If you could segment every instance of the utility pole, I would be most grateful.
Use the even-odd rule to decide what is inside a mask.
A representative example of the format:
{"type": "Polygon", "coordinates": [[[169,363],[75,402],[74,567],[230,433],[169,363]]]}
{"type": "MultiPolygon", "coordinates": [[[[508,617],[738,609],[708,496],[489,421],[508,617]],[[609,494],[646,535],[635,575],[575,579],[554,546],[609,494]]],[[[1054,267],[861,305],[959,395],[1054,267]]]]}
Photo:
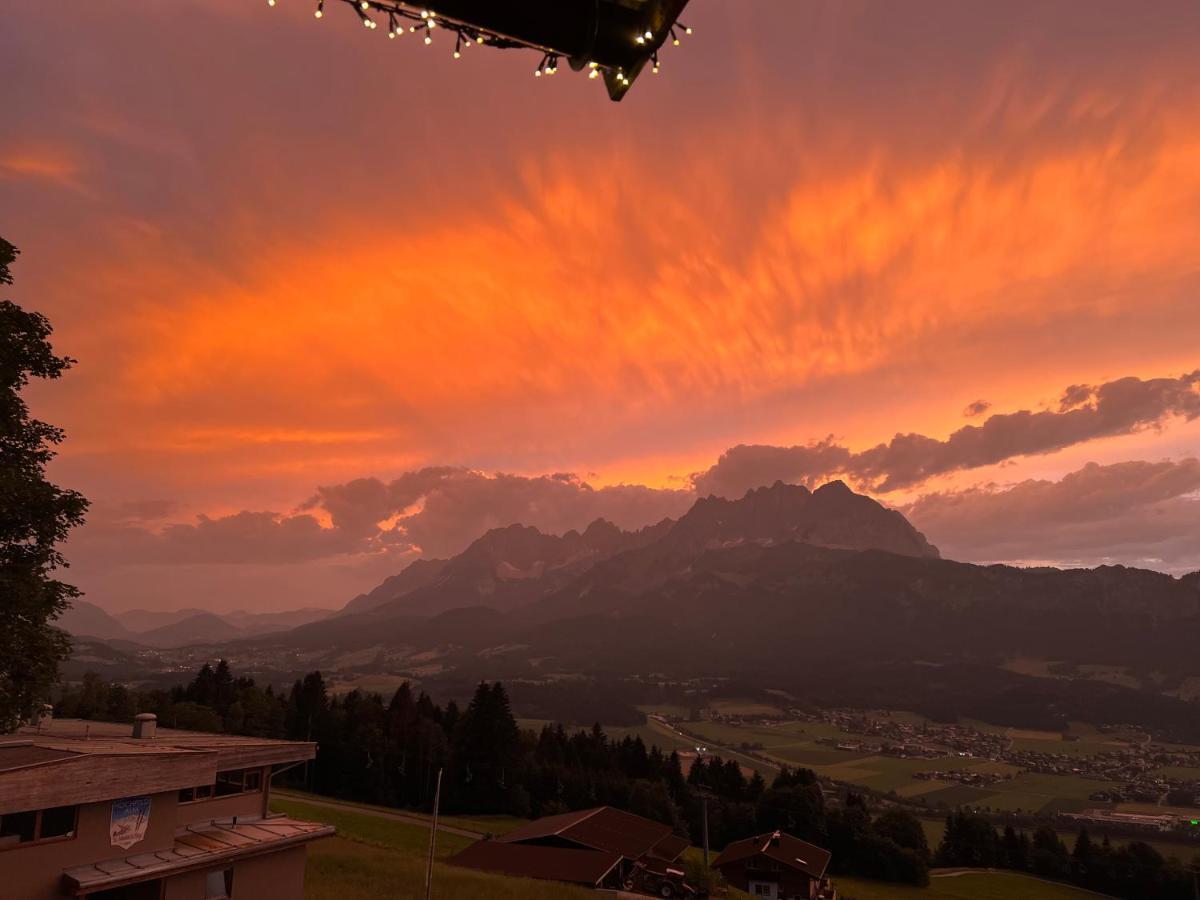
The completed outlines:
{"type": "Polygon", "coordinates": [[[432,877],[436,840],[437,825],[440,801],[440,789],[442,781],[443,769],[439,768],[437,776],[430,841],[425,884],[425,900],[430,900],[432,888],[432,877]]]}
{"type": "Polygon", "coordinates": [[[703,854],[704,866],[706,870],[709,868],[709,842],[708,819],[707,811],[708,799],[707,795],[702,797],[703,821],[703,854]]]}

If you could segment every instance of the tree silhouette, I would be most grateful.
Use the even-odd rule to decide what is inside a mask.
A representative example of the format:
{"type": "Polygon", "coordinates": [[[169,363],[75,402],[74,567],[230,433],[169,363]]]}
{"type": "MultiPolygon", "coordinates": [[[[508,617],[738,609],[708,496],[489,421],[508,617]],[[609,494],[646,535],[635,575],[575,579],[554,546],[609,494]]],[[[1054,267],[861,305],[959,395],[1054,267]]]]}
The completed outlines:
{"type": "MultiPolygon", "coordinates": [[[[0,302],[0,732],[12,730],[48,697],[49,689],[57,678],[59,662],[68,656],[70,644],[66,634],[52,625],[80,591],[54,578],[55,571],[67,565],[58,548],[70,529],[81,523],[88,504],[80,494],[57,487],[45,478],[45,468],[64,436],[60,429],[32,418],[20,393],[31,378],[56,379],[74,362],[54,354],[48,339],[52,329],[47,319],[6,300],[0,302]]],[[[11,244],[0,238],[0,285],[13,283],[9,267],[19,251],[11,244]]]]}

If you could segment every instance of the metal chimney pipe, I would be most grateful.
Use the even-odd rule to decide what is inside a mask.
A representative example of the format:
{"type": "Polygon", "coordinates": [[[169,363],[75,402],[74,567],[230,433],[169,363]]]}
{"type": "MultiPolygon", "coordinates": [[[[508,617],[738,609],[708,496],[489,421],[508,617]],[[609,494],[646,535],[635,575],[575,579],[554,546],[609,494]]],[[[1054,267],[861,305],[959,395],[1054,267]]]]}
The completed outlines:
{"type": "Polygon", "coordinates": [[[132,736],[136,739],[154,739],[156,732],[156,726],[157,718],[155,714],[151,713],[142,713],[135,716],[132,736]]]}

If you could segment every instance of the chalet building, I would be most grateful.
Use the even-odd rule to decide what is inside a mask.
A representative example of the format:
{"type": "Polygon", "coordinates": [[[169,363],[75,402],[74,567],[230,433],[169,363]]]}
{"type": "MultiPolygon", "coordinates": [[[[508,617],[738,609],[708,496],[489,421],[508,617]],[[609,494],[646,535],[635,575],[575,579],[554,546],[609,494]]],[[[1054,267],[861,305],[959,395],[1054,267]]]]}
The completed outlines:
{"type": "Polygon", "coordinates": [[[729,844],[711,865],[719,870],[730,885],[755,897],[771,900],[836,900],[837,894],[826,875],[831,855],[828,851],[786,834],[777,832],[749,838],[729,844]]]}
{"type": "Polygon", "coordinates": [[[620,889],[634,883],[643,886],[648,883],[678,885],[677,895],[683,895],[683,871],[673,866],[690,842],[674,834],[669,826],[610,807],[592,809],[541,818],[497,838],[480,841],[450,859],[450,864],[502,874],[585,885],[590,887],[620,889]]]}
{"type": "Polygon", "coordinates": [[[315,757],[315,744],[158,729],[153,715],[143,713],[132,726],[74,720],[49,720],[0,738],[0,896],[14,900],[46,900],[77,897],[106,900],[302,900],[306,844],[334,832],[331,827],[269,814],[271,776],[315,757]]]}

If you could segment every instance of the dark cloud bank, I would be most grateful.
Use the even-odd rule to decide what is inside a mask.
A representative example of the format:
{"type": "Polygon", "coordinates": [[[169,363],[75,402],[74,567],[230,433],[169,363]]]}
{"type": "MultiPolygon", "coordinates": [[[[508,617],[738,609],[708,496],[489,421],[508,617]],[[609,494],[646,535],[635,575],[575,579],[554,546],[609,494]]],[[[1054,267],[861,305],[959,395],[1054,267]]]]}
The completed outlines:
{"type": "Polygon", "coordinates": [[[914,433],[898,434],[889,442],[857,453],[828,439],[812,444],[787,448],[759,445],[740,445],[725,452],[713,467],[692,477],[699,495],[739,496],[752,487],[778,480],[810,484],[838,475],[847,476],[865,489],[880,493],[912,487],[938,475],[1000,463],[1015,457],[1050,453],[1094,439],[1127,434],[1162,425],[1174,415],[1190,421],[1200,417],[1200,369],[1176,378],[1141,379],[1130,376],[1098,385],[1075,385],[1065,389],[1056,409],[990,415],[981,425],[966,425],[942,440],[914,433]]]}
{"type": "MultiPolygon", "coordinates": [[[[693,476],[693,490],[669,490],[629,484],[596,489],[572,474],[529,476],[484,473],[460,467],[432,467],[406,473],[391,481],[370,478],[324,487],[290,515],[255,510],[183,524],[161,524],[172,513],[169,504],[151,502],[99,509],[70,549],[79,565],[105,571],[130,565],[294,564],[326,559],[444,557],[458,552],[487,529],[520,522],[554,534],[581,528],[601,516],[628,530],[683,513],[698,495],[740,496],[748,489],[779,480],[810,485],[839,476],[877,494],[918,485],[933,476],[990,465],[1021,456],[1049,453],[1090,440],[1160,427],[1173,417],[1200,418],[1200,370],[1174,378],[1125,378],[1101,384],[1067,387],[1054,409],[993,414],[980,425],[966,425],[942,440],[918,434],[897,434],[891,441],[857,453],[830,438],[798,447],[743,445],[730,449],[708,470],[693,476]]],[[[902,510],[950,558],[977,561],[1050,561],[1088,565],[1115,561],[1179,572],[1200,567],[1200,461],[1188,460],[1089,465],[1056,481],[1029,480],[1010,486],[984,485],[961,491],[927,493],[902,510]]]]}

